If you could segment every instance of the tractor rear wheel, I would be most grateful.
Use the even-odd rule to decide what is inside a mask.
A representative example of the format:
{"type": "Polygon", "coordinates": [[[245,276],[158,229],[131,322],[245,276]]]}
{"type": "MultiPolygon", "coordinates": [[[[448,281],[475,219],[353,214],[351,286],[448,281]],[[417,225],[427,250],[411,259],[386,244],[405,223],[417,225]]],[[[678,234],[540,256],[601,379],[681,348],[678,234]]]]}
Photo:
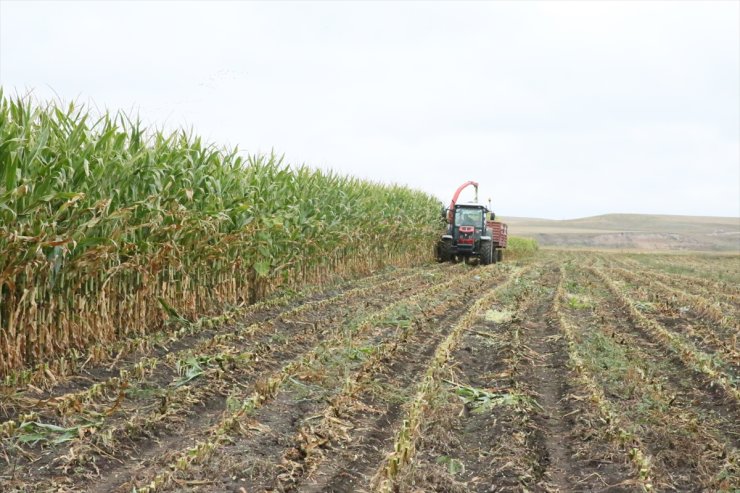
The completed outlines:
{"type": "Polygon", "coordinates": [[[482,240],[480,244],[480,261],[482,265],[488,265],[495,262],[495,253],[491,241],[482,240]]]}

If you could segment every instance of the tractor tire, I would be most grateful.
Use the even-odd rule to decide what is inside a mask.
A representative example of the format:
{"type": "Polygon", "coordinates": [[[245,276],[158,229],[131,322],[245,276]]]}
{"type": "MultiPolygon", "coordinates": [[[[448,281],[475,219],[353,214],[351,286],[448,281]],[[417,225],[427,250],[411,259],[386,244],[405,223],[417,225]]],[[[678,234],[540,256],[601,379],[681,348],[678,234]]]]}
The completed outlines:
{"type": "Polygon", "coordinates": [[[481,241],[480,246],[480,263],[483,265],[488,265],[496,262],[495,252],[491,241],[481,241]]]}
{"type": "Polygon", "coordinates": [[[497,261],[499,262],[503,261],[503,249],[497,249],[496,252],[497,261]]]}
{"type": "Polygon", "coordinates": [[[450,240],[441,240],[438,244],[438,262],[448,262],[452,260],[452,244],[450,240]]]}

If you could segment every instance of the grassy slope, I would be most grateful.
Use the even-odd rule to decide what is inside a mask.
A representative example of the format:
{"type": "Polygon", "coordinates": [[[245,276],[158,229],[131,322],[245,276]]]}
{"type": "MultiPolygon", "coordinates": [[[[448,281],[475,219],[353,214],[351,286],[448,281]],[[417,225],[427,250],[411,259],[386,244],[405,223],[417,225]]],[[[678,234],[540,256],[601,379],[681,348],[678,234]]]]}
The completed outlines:
{"type": "Polygon", "coordinates": [[[567,220],[552,220],[514,217],[504,219],[509,225],[511,234],[536,239],[544,246],[669,250],[740,251],[740,218],[721,217],[656,215],[638,214],[607,214],[598,216],[567,220]]]}

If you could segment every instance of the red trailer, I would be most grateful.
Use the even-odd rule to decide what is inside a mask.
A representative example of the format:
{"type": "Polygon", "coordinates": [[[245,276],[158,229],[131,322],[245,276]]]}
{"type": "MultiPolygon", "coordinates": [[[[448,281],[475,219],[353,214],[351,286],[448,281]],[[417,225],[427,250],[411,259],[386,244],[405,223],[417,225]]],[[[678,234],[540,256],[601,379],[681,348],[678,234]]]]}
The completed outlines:
{"type": "Polygon", "coordinates": [[[486,224],[492,238],[492,242],[496,251],[496,257],[495,261],[499,261],[503,260],[503,249],[507,247],[508,237],[508,228],[507,224],[498,221],[488,220],[486,224]]]}

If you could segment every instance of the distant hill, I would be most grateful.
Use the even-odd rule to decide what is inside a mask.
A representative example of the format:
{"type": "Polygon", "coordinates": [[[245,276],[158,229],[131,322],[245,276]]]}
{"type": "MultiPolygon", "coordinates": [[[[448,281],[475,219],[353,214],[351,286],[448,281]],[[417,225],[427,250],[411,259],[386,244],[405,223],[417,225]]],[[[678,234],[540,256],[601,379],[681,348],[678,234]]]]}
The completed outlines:
{"type": "Polygon", "coordinates": [[[566,220],[553,220],[517,217],[501,218],[509,224],[509,234],[537,239],[542,246],[565,246],[570,247],[659,250],[731,251],[740,252],[740,217],[720,217],[632,214],[607,214],[597,216],[566,220]]]}

